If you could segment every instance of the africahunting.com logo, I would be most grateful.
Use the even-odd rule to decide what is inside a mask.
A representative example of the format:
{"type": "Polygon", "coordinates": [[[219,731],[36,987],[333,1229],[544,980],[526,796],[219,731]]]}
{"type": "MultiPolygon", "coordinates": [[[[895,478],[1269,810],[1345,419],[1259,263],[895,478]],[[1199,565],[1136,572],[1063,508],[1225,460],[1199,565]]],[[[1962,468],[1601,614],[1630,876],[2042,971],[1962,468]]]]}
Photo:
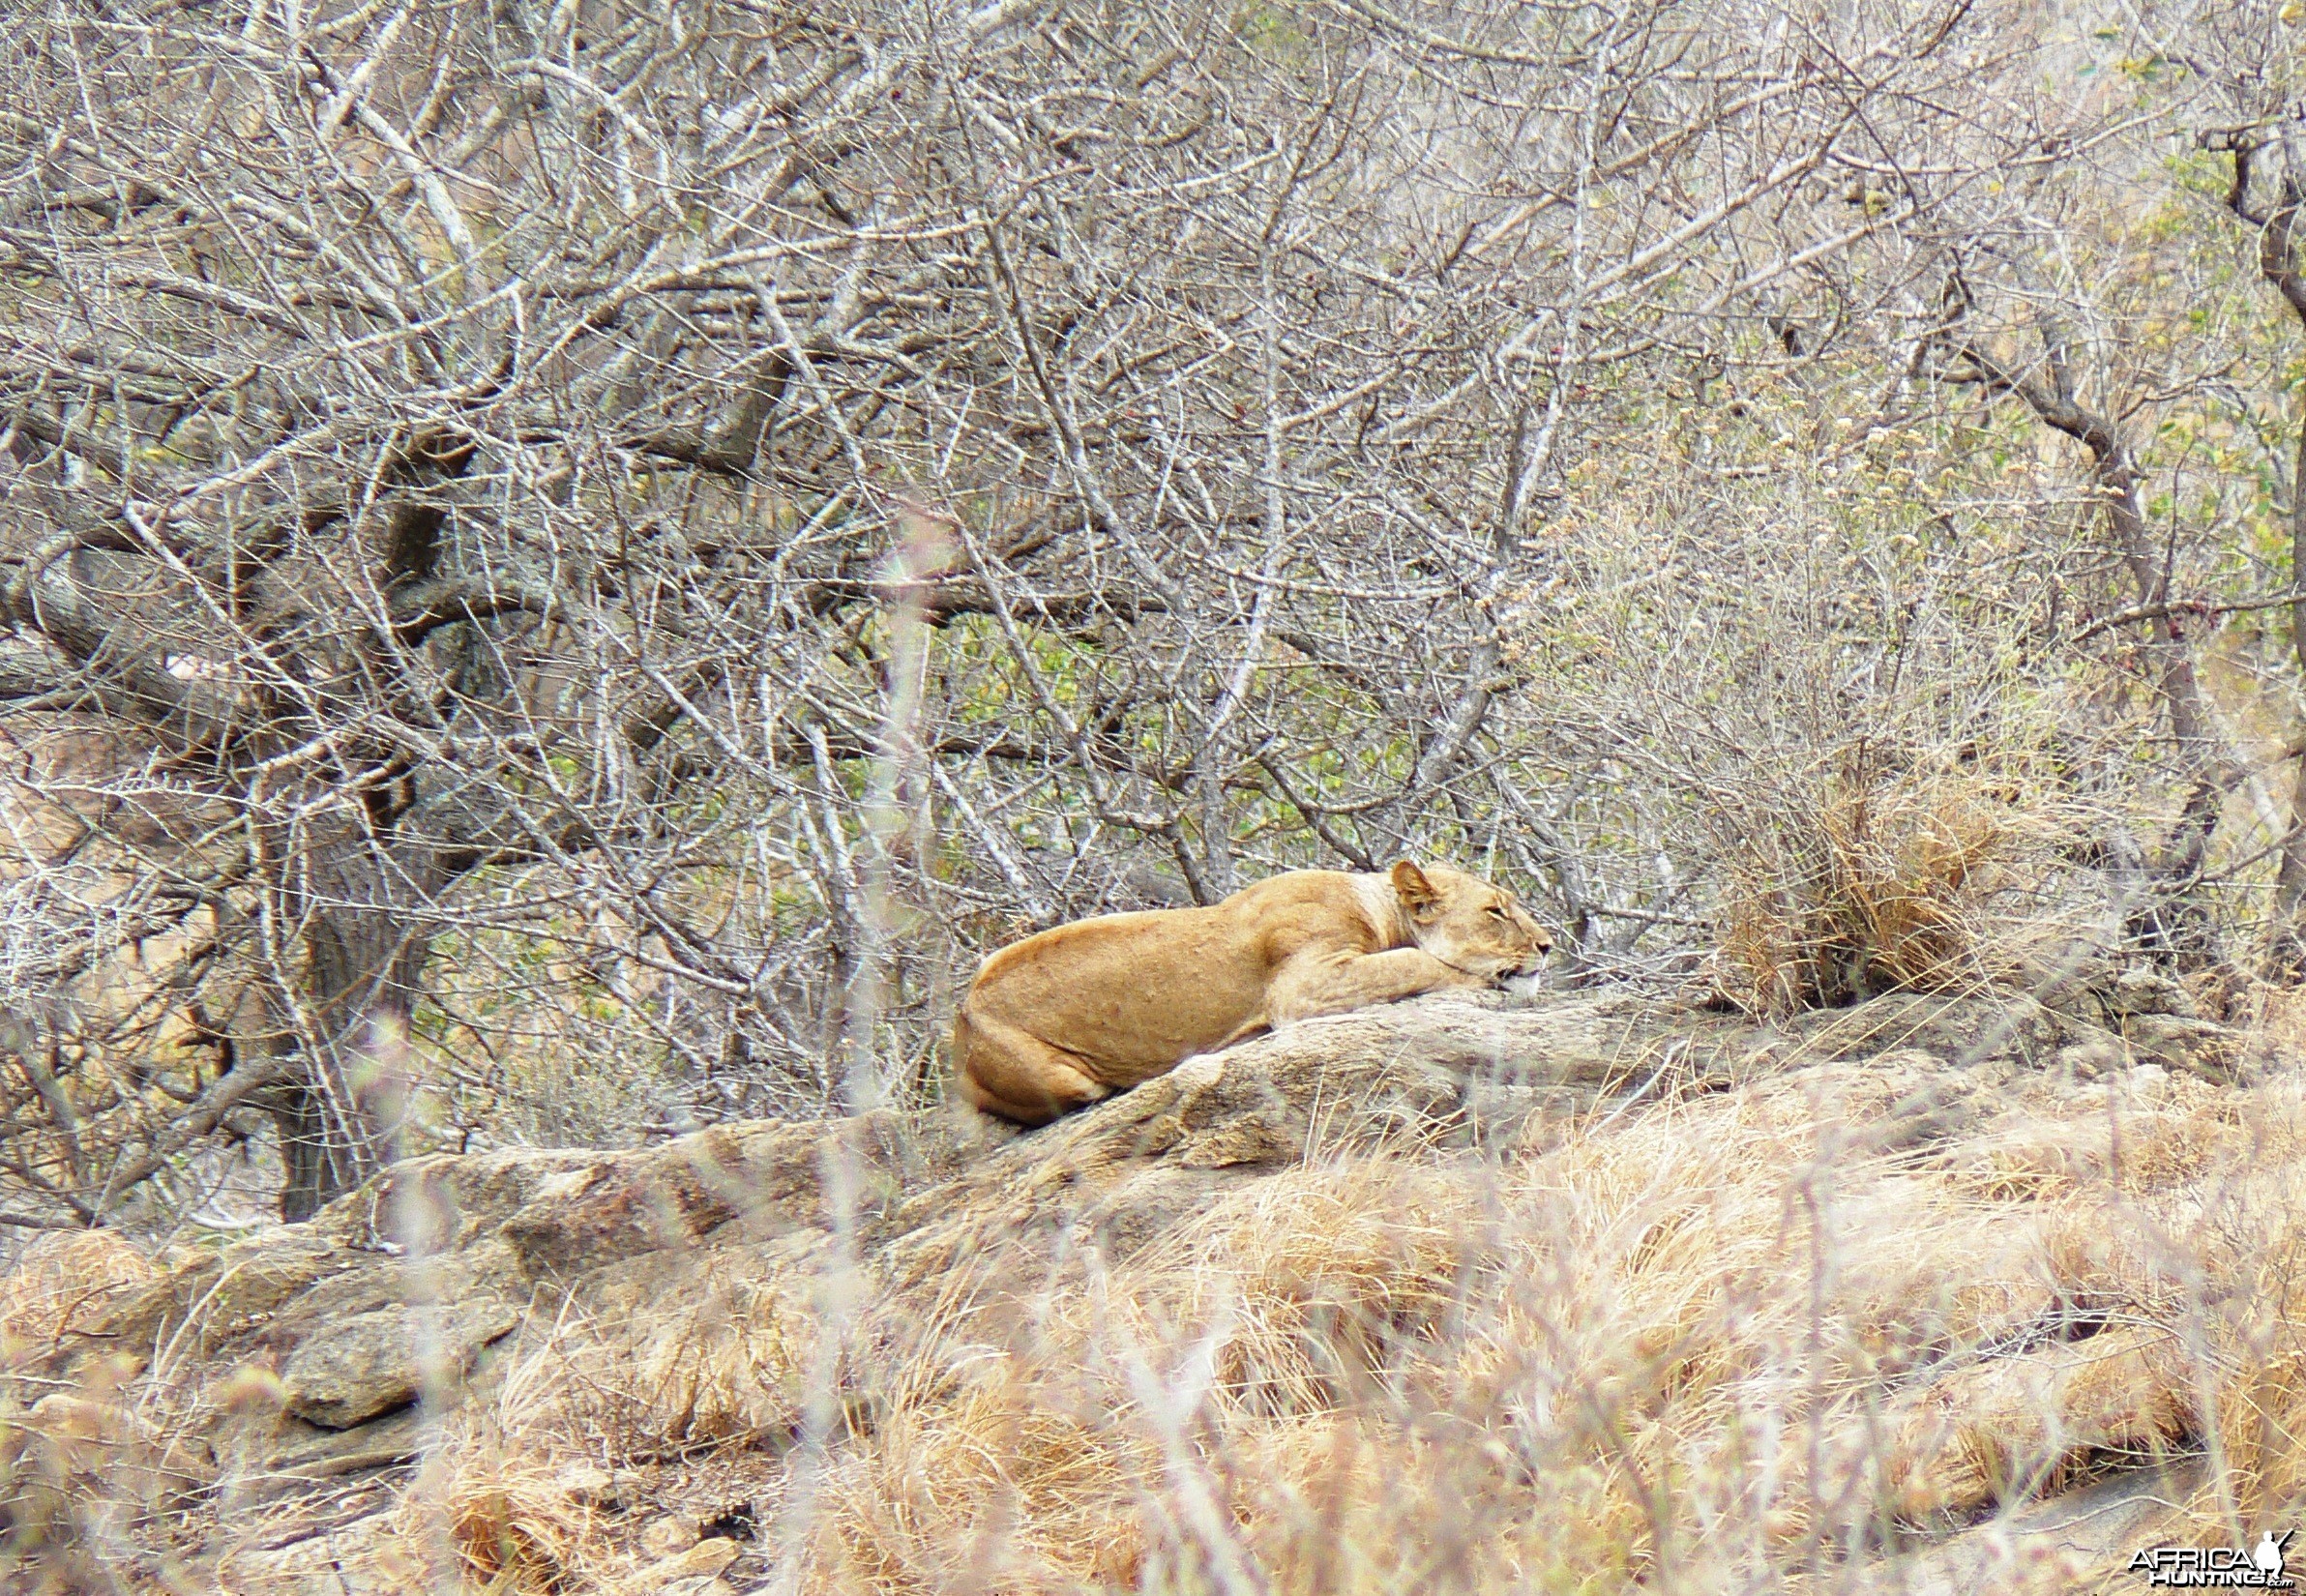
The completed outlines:
{"type": "Polygon", "coordinates": [[[2149,1586],[2288,1589],[2296,1588],[2296,1579],[2285,1576],[2286,1551],[2294,1533],[2293,1528],[2277,1539],[2269,1530],[2252,1551],[2221,1547],[2203,1548],[2161,1546],[2136,1552],[2129,1566],[2131,1572],[2147,1574],[2149,1586]]]}

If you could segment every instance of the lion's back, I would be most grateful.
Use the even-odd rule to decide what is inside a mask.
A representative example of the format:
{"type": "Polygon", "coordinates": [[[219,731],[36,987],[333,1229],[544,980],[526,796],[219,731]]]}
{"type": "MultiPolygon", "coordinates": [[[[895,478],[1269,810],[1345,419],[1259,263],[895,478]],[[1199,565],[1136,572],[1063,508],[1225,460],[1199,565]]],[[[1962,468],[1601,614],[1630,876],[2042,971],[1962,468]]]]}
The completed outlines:
{"type": "Polygon", "coordinates": [[[1048,1044],[1100,1064],[1156,1071],[1216,1045],[1260,1020],[1275,961],[1311,936],[1353,937],[1359,913],[1350,878],[1337,872],[1297,872],[1264,880],[1213,906],[1132,912],[1092,918],[1052,928],[997,951],[981,965],[965,1000],[968,1012],[1024,1029],[1048,1044]]]}

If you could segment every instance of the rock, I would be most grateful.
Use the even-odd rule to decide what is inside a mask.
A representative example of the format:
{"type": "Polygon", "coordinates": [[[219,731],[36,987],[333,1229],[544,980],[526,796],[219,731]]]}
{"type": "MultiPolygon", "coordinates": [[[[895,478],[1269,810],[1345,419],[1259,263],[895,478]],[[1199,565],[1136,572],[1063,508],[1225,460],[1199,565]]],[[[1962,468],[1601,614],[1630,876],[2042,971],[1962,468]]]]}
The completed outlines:
{"type": "Polygon", "coordinates": [[[251,1545],[230,1550],[219,1560],[212,1587],[222,1596],[420,1596],[444,1587],[420,1562],[395,1544],[389,1514],[376,1512],[347,1524],[312,1532],[290,1531],[285,1543],[251,1545]]]}
{"type": "Polygon", "coordinates": [[[520,1323],[522,1313],[504,1301],[487,1299],[444,1307],[395,1305],[353,1315],[302,1343],[281,1373],[289,1414],[325,1429],[343,1430],[410,1405],[426,1389],[459,1380],[483,1346],[505,1336],[520,1323]]]}
{"type": "Polygon", "coordinates": [[[273,1493],[331,1478],[406,1463],[417,1459],[435,1425],[418,1410],[405,1404],[396,1412],[348,1428],[325,1428],[303,1419],[292,1419],[273,1440],[272,1448],[261,1458],[262,1483],[273,1493]]]}
{"type": "Polygon", "coordinates": [[[283,1360],[301,1345],[330,1327],[357,1315],[402,1304],[467,1304],[484,1299],[528,1297],[511,1248],[493,1234],[483,1234],[455,1252],[411,1257],[365,1256],[361,1263],[320,1281],[271,1315],[264,1323],[246,1334],[242,1345],[283,1360]]]}
{"type": "Polygon", "coordinates": [[[2140,1055],[2167,1066],[2184,1070],[2218,1085],[2233,1081],[2240,1057],[2240,1038],[2229,1028],[2204,1020],[2163,1014],[2133,1017],[2124,1021],[2123,1035],[2140,1055]]]}
{"type": "Polygon", "coordinates": [[[459,1249],[478,1236],[494,1233],[506,1219],[545,1192],[579,1190],[595,1171],[617,1161],[619,1154],[522,1148],[469,1155],[438,1154],[403,1161],[326,1207],[306,1228],[340,1246],[393,1256],[436,1254],[459,1249]]]}
{"type": "Polygon", "coordinates": [[[1857,1587],[1898,1591],[1907,1596],[1966,1596],[1971,1592],[2067,1591],[2084,1584],[2090,1570],[2120,1569],[2130,1553],[2157,1538],[2150,1532],[2156,1521],[2172,1516],[2171,1503],[2185,1501],[2200,1487],[2204,1470],[2197,1460],[2119,1474],[2050,1500],[2019,1503],[1934,1547],[1876,1563],[1877,1581],[1857,1587]]]}
{"type": "Polygon", "coordinates": [[[500,1233],[529,1279],[568,1281],[601,1266],[654,1252],[692,1246],[726,1227],[746,1240],[762,1240],[829,1225],[830,1160],[839,1160],[856,1217],[874,1218],[910,1191],[957,1168],[967,1154],[965,1128],[939,1119],[882,1110],[845,1121],[739,1124],[709,1129],[639,1154],[604,1157],[578,1176],[575,1171],[536,1189],[529,1201],[503,1221],[500,1233]]]}
{"type": "Polygon", "coordinates": [[[698,1544],[700,1539],[696,1523],[688,1518],[668,1516],[654,1520],[642,1528],[636,1540],[642,1552],[660,1559],[670,1559],[698,1544]]]}
{"type": "Polygon", "coordinates": [[[105,1345],[146,1348],[189,1320],[193,1321],[194,1343],[184,1350],[205,1352],[267,1322],[274,1312],[319,1281],[366,1261],[340,1247],[334,1238],[310,1227],[278,1227],[219,1250],[202,1253],[181,1262],[109,1310],[93,1328],[93,1338],[105,1345]]]}
{"type": "Polygon", "coordinates": [[[146,1287],[160,1272],[144,1253],[111,1230],[50,1230],[37,1235],[21,1252],[0,1286],[0,1352],[83,1329],[99,1320],[115,1303],[146,1287]]]}
{"type": "Polygon", "coordinates": [[[1892,993],[1849,1009],[1819,1011],[1796,1017],[1787,1023],[1810,1058],[1861,1058],[1893,1048],[1918,1048],[1965,1068],[1994,1060],[2007,1059],[2025,1067],[2043,1067],[2063,1047],[2101,1041],[2118,1042],[2112,1032],[2078,1014],[2047,1005],[2021,991],[1991,990],[1959,996],[1914,992],[1892,993]]]}
{"type": "Polygon", "coordinates": [[[2071,1045],[2059,1049],[2051,1059],[2051,1068],[2078,1081],[2094,1081],[2125,1066],[2127,1052],[2116,1041],[2095,1041],[2071,1045]]]}
{"type": "Polygon", "coordinates": [[[2111,1013],[2120,1017],[2164,1016],[2195,1020],[2202,1017],[2192,994],[2173,977],[2164,971],[2142,965],[2122,970],[2108,988],[2101,989],[2101,998],[2111,1013]]]}
{"type": "Polygon", "coordinates": [[[741,1554],[742,1547],[732,1539],[717,1537],[700,1541],[689,1549],[661,1559],[619,1581],[618,1590],[632,1596],[715,1596],[730,1588],[718,1577],[741,1554]]]}

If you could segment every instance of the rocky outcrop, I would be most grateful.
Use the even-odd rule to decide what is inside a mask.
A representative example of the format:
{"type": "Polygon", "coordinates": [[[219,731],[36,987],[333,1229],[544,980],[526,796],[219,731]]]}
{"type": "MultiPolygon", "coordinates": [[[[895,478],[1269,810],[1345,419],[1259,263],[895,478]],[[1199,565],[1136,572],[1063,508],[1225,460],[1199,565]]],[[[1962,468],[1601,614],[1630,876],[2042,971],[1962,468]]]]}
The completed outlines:
{"type": "MultiPolygon", "coordinates": [[[[2029,994],[1902,995],[1770,1026],[1730,1014],[1625,995],[1436,996],[1301,1024],[1202,1059],[1046,1129],[1022,1135],[961,1112],[874,1113],[838,1122],[732,1124],[632,1152],[509,1151],[408,1160],[300,1225],[185,1258],[115,1297],[97,1319],[59,1331],[49,1369],[71,1378],[103,1362],[110,1379],[184,1392],[176,1445],[190,1436],[203,1462],[188,1500],[274,1507],[403,1468],[461,1411],[489,1399],[522,1351],[579,1318],[612,1361],[651,1372],[644,1400],[678,1433],[778,1448],[829,1423],[871,1427],[878,1401],[870,1370],[812,1364],[800,1325],[835,1277],[855,1296],[914,1302],[921,1318],[1066,1249],[1120,1265],[1194,1214],[1286,1168],[1382,1150],[1442,1164],[1519,1157],[1666,1108],[1827,1066],[1863,1069],[1869,1094],[1848,1134],[1876,1151],[1930,1148],[1996,1114],[2019,1079],[2085,1081],[2145,1061],[2225,1082],[2245,1063],[2236,1035],[2197,1016],[2173,986],[2142,976],[2029,994]],[[743,1325],[750,1395],[732,1407],[693,1369],[722,1325],[743,1325]],[[677,1351],[657,1330],[680,1322],[677,1351]]],[[[236,1549],[218,1577],[227,1588],[296,1588],[287,1572],[344,1530],[236,1549]]],[[[673,1551],[699,1589],[724,1589],[732,1552],[673,1551]]],[[[230,1536],[221,1517],[184,1555],[212,1562],[230,1536]]]]}

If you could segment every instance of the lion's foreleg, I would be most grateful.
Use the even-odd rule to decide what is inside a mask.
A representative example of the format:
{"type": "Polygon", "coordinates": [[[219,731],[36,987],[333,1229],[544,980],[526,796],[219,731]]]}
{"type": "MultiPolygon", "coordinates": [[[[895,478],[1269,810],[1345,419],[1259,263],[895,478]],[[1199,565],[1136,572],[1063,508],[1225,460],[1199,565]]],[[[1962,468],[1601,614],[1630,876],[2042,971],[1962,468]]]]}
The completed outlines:
{"type": "Polygon", "coordinates": [[[1283,967],[1269,988],[1267,1013],[1275,1026],[1302,1019],[1345,1012],[1436,990],[1485,987],[1488,983],[1452,967],[1417,948],[1403,948],[1371,955],[1301,955],[1283,967]]]}

